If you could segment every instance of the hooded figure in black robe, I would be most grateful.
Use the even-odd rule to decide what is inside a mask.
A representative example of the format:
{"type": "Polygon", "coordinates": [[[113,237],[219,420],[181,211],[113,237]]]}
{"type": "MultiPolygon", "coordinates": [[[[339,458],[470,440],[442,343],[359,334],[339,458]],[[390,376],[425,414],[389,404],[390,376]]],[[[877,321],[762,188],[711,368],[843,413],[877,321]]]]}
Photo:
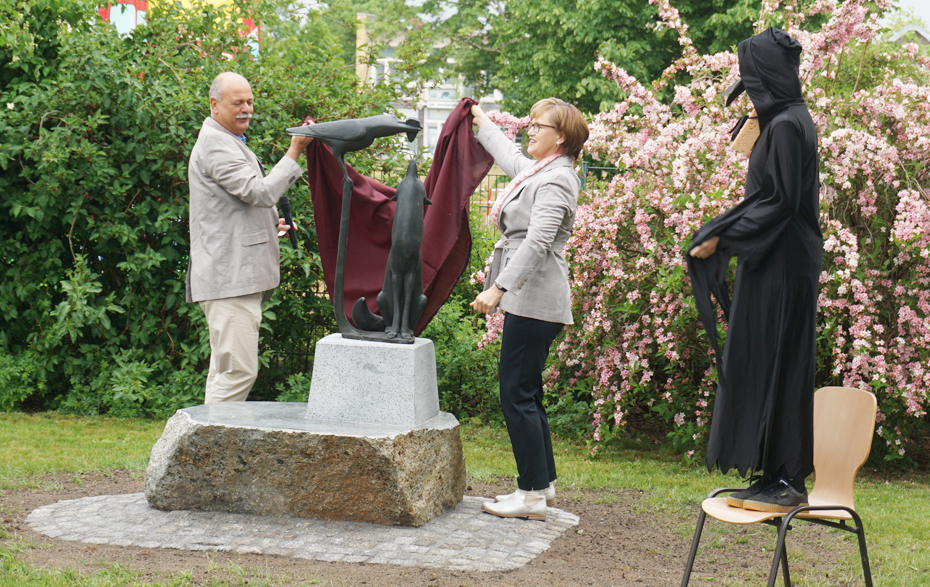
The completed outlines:
{"type": "Polygon", "coordinates": [[[717,464],[724,473],[733,467],[743,476],[762,473],[763,480],[784,479],[805,495],[804,480],[813,470],[813,401],[815,366],[815,324],[823,241],[819,223],[819,172],[817,131],[804,101],[798,75],[801,45],[781,30],[771,28],[738,44],[741,81],[759,116],[760,134],[750,155],[744,198],[738,205],[704,225],[694,235],[687,260],[698,311],[717,358],[718,382],[706,460],[709,471],[717,464]],[[712,291],[728,319],[725,347],[721,356],[717,342],[717,315],[709,298],[712,291]],[[731,256],[738,258],[731,304],[725,277],[731,256]]]}

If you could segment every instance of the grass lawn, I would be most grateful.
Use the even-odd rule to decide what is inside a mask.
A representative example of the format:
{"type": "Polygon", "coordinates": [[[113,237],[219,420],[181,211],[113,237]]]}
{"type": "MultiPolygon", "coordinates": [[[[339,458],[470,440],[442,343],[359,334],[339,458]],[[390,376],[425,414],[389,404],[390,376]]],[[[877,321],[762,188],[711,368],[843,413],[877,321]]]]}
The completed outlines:
{"type": "MultiPolygon", "coordinates": [[[[887,471],[864,467],[857,477],[856,508],[865,526],[874,585],[884,587],[907,587],[930,586],[930,473],[918,472],[887,471]]],[[[584,447],[576,443],[558,442],[559,483],[577,489],[605,490],[603,499],[610,500],[610,490],[642,489],[651,507],[668,512],[683,520],[675,530],[690,539],[693,533],[700,501],[715,487],[744,485],[735,475],[709,474],[702,465],[686,466],[681,459],[654,449],[633,444],[621,449],[602,451],[593,460],[584,447]]],[[[469,473],[478,478],[495,475],[511,475],[514,471],[506,432],[466,427],[462,431],[469,473]]],[[[858,554],[853,533],[843,533],[849,545],[849,558],[857,569],[858,554]]],[[[719,534],[721,523],[705,526],[702,544],[712,543],[715,534],[719,534]]],[[[774,548],[774,529],[768,529],[772,537],[760,536],[760,547],[774,548]]],[[[830,583],[803,583],[802,577],[792,575],[793,585],[830,585],[830,583]]]]}
{"type": "MultiPolygon", "coordinates": [[[[46,473],[80,473],[124,468],[144,473],[150,449],[162,433],[164,422],[102,418],[83,418],[46,414],[0,414],[0,491],[41,486],[46,473]]],[[[558,440],[555,444],[562,489],[594,495],[596,500],[610,501],[619,491],[642,490],[645,496],[644,506],[668,514],[673,531],[684,537],[691,537],[699,501],[716,486],[740,484],[734,476],[710,475],[699,465],[687,465],[679,455],[669,454],[657,448],[634,443],[602,451],[593,459],[582,444],[558,440]]],[[[860,472],[856,489],[857,508],[865,523],[875,584],[884,587],[912,587],[930,584],[930,476],[925,472],[884,471],[866,468],[860,472]]],[[[118,566],[106,568],[91,575],[34,568],[19,561],[18,553],[35,546],[0,529],[0,587],[88,585],[104,587],[135,584],[142,573],[118,566]]],[[[468,472],[475,480],[486,481],[513,475],[513,461],[505,431],[463,424],[462,433],[468,472]]],[[[704,545],[714,549],[715,537],[726,531],[717,524],[706,527],[704,545]]],[[[760,548],[774,547],[774,530],[759,533],[760,548]]],[[[189,585],[184,573],[155,585],[189,585]]],[[[849,534],[848,556],[854,563],[859,557],[849,534]]],[[[828,585],[837,583],[807,582],[801,577],[791,577],[800,585],[828,585]]],[[[220,581],[218,587],[241,583],[220,581]]]]}

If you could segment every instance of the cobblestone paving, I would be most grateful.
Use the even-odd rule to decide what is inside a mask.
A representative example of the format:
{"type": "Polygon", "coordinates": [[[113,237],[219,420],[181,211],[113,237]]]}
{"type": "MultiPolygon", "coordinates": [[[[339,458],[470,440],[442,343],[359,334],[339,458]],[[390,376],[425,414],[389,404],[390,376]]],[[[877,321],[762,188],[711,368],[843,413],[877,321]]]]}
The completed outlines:
{"type": "Polygon", "coordinates": [[[576,515],[554,508],[548,508],[546,522],[500,518],[481,512],[481,503],[487,499],[467,496],[453,510],[438,516],[422,527],[383,526],[359,522],[325,521],[218,512],[180,511],[167,512],[150,508],[143,493],[99,496],[60,502],[33,510],[25,520],[33,530],[53,538],[96,544],[189,550],[210,550],[254,554],[274,554],[314,560],[375,563],[450,569],[487,571],[520,568],[548,548],[552,541],[580,521],[576,515]]]}

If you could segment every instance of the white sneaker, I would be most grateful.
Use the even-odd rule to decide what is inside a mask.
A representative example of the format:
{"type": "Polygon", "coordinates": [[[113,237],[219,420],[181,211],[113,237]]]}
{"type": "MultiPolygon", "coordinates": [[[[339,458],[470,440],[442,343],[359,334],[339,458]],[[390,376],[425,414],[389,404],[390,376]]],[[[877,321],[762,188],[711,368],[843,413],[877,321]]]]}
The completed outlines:
{"type": "Polygon", "coordinates": [[[518,517],[542,521],[546,521],[546,501],[543,489],[536,491],[523,491],[521,496],[517,491],[507,499],[499,502],[483,502],[482,508],[485,512],[505,518],[518,517]]]}
{"type": "MultiPolygon", "coordinates": [[[[543,490],[548,507],[554,507],[556,494],[554,483],[551,482],[548,487],[543,490]]],[[[510,498],[516,495],[523,495],[527,492],[519,488],[514,493],[503,495],[497,495],[494,499],[495,502],[500,502],[510,498]]]]}

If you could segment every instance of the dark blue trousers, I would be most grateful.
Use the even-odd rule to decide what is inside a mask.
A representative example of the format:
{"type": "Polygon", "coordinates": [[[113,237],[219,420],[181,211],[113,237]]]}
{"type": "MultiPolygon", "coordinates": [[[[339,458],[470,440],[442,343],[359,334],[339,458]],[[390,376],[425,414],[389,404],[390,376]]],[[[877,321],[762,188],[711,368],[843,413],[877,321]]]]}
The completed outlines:
{"type": "Polygon", "coordinates": [[[544,489],[557,477],[547,416],[543,404],[542,374],[553,340],[563,328],[562,324],[507,314],[504,322],[500,360],[500,399],[517,466],[519,488],[527,491],[544,489]]]}

